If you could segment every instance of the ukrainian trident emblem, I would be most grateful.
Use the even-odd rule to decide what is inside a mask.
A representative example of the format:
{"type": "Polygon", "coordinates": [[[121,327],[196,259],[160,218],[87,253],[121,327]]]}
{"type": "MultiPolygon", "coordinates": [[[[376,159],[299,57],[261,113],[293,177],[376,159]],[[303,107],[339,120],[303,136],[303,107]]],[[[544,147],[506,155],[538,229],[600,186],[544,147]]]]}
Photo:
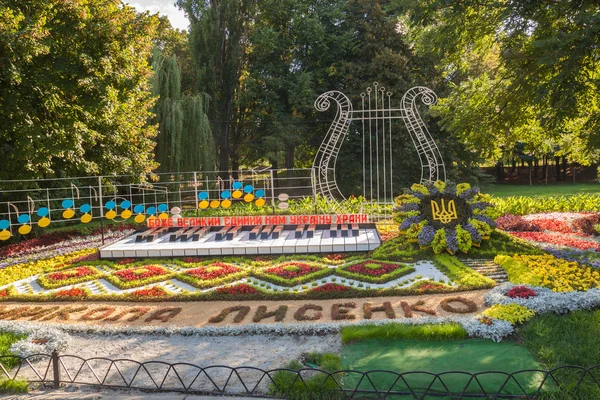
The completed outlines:
{"type": "Polygon", "coordinates": [[[450,200],[446,205],[444,199],[441,199],[441,207],[435,200],[431,200],[431,204],[432,210],[433,220],[437,220],[444,224],[448,223],[455,219],[458,219],[455,202],[454,200],[450,200]]]}

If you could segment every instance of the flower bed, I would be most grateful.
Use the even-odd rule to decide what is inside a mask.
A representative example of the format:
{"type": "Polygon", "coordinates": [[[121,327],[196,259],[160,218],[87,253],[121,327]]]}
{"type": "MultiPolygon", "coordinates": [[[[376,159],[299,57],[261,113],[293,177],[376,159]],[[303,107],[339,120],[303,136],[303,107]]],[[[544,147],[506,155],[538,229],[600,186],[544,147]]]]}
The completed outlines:
{"type": "Polygon", "coordinates": [[[323,293],[338,292],[343,292],[348,291],[351,289],[348,287],[343,285],[331,283],[327,283],[327,284],[322,285],[312,289],[310,291],[323,293]]]}
{"type": "Polygon", "coordinates": [[[130,296],[134,298],[146,298],[150,297],[151,298],[164,297],[168,296],[169,293],[161,287],[154,286],[150,288],[136,290],[130,293],[130,296]]]}
{"type": "Polygon", "coordinates": [[[161,266],[157,265],[146,265],[138,267],[129,268],[118,271],[110,275],[106,276],[106,281],[107,280],[118,288],[125,289],[146,285],[152,283],[162,281],[170,278],[175,275],[169,272],[168,270],[161,266]]]}
{"type": "Polygon", "coordinates": [[[236,295],[251,294],[258,293],[258,290],[251,286],[247,284],[241,284],[218,288],[216,292],[231,295],[236,295]]]}
{"type": "Polygon", "coordinates": [[[339,275],[344,277],[372,283],[385,283],[416,271],[413,267],[404,264],[384,262],[373,260],[367,260],[338,268],[336,272],[339,275]]]}
{"type": "Polygon", "coordinates": [[[583,250],[589,250],[600,251],[600,244],[594,241],[575,238],[563,235],[559,233],[537,232],[511,232],[512,235],[530,241],[553,244],[555,245],[583,250]]]}
{"type": "Polygon", "coordinates": [[[448,255],[437,255],[433,258],[437,268],[461,287],[465,288],[476,289],[494,287],[495,285],[495,280],[480,274],[471,268],[468,267],[456,258],[448,255]]]}
{"type": "Polygon", "coordinates": [[[219,262],[215,262],[213,263],[188,270],[176,276],[176,278],[193,286],[202,289],[221,285],[240,279],[248,274],[243,269],[230,264],[219,262]]]}
{"type": "Polygon", "coordinates": [[[252,274],[256,277],[275,284],[285,286],[292,286],[313,281],[316,279],[325,277],[332,274],[336,270],[320,266],[316,263],[312,263],[293,261],[288,261],[274,266],[258,270],[252,274]]]}
{"type": "Polygon", "coordinates": [[[56,299],[79,299],[87,297],[89,293],[88,291],[82,288],[70,288],[72,289],[60,290],[51,294],[50,297],[56,299]]]}
{"type": "Polygon", "coordinates": [[[55,272],[40,276],[38,279],[40,286],[46,289],[51,289],[93,280],[98,279],[104,275],[94,267],[85,265],[55,272]]]}
{"type": "Polygon", "coordinates": [[[583,291],[600,286],[600,272],[577,263],[559,259],[550,255],[534,256],[516,255],[511,257],[500,255],[495,258],[495,262],[507,271],[510,282],[544,287],[558,292],[583,291]]]}

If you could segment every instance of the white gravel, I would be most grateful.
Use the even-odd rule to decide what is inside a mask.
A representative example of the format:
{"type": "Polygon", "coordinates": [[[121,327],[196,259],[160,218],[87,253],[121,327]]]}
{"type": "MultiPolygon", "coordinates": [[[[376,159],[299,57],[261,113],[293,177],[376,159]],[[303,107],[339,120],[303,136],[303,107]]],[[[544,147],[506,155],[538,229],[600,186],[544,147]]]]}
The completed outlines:
{"type": "MultiPolygon", "coordinates": [[[[246,391],[238,376],[242,379],[249,391],[257,387],[256,393],[267,393],[270,381],[269,377],[260,372],[249,368],[237,371],[237,376],[229,367],[252,367],[268,370],[282,368],[291,360],[299,358],[302,353],[315,352],[328,352],[339,353],[341,349],[341,340],[339,335],[312,336],[269,336],[263,335],[236,337],[159,336],[139,335],[106,335],[72,334],[68,348],[60,354],[74,355],[78,357],[60,357],[65,367],[61,372],[63,380],[68,380],[69,375],[74,382],[99,383],[103,380],[106,384],[150,388],[155,388],[162,384],[163,389],[172,389],[188,387],[194,390],[212,392],[222,390],[226,384],[226,393],[241,393],[246,391]],[[168,365],[159,363],[145,364],[141,369],[139,364],[126,361],[118,361],[113,364],[105,360],[93,360],[85,363],[79,358],[88,359],[96,357],[116,360],[130,359],[140,362],[160,361],[170,363],[187,363],[196,365],[201,368],[185,365],[180,365],[170,369],[168,365]],[[204,369],[210,366],[227,366],[204,369]]],[[[35,368],[44,372],[48,366],[48,361],[35,362],[35,368]]],[[[27,375],[34,373],[28,370],[27,375]]]]}

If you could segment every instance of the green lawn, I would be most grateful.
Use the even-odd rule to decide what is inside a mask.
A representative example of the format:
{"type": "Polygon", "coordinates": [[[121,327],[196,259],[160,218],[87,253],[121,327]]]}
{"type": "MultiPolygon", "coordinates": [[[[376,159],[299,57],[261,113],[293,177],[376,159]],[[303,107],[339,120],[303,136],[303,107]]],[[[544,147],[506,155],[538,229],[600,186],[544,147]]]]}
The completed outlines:
{"type": "MultiPolygon", "coordinates": [[[[18,379],[13,381],[7,380],[3,372],[0,371],[0,393],[6,394],[7,393],[23,393],[27,392],[28,386],[26,381],[22,379],[18,379]]],[[[5,356],[10,355],[8,350],[12,344],[26,337],[23,335],[16,335],[12,333],[0,332],[0,356],[5,356]]],[[[19,364],[19,360],[14,358],[6,357],[8,358],[0,358],[0,362],[5,369],[9,370],[15,367],[19,364]]]]}
{"type": "MultiPolygon", "coordinates": [[[[594,311],[578,311],[565,315],[545,314],[534,318],[526,325],[518,330],[519,335],[523,338],[525,344],[546,369],[550,369],[558,366],[573,365],[587,367],[600,364],[600,310],[594,311]]],[[[578,382],[582,375],[582,371],[564,370],[555,375],[565,390],[547,397],[551,399],[600,399],[600,368],[591,371],[597,383],[588,375],[584,378],[582,388],[571,391],[569,387],[578,382]]]]}
{"type": "Polygon", "coordinates": [[[559,184],[554,183],[546,185],[542,184],[531,185],[519,185],[497,184],[487,186],[482,188],[482,192],[491,194],[497,197],[522,196],[535,197],[543,197],[561,195],[568,195],[594,193],[600,193],[600,183],[561,183],[559,184]]]}
{"type": "MultiPolygon", "coordinates": [[[[514,342],[506,341],[496,343],[486,339],[472,339],[447,341],[402,340],[367,340],[345,345],[342,351],[343,368],[362,371],[387,370],[398,372],[417,371],[439,372],[458,371],[474,372],[493,371],[512,372],[527,369],[540,369],[539,365],[525,347],[514,342]]],[[[470,375],[455,373],[443,375],[443,383],[438,380],[432,383],[434,376],[420,372],[403,376],[409,386],[421,393],[431,385],[431,390],[445,391],[444,385],[452,391],[460,393],[467,386],[466,392],[481,393],[481,389],[475,380],[469,383],[470,375]]],[[[388,391],[392,386],[394,391],[407,391],[406,383],[393,374],[382,372],[369,374],[370,381],[364,378],[360,384],[360,389],[373,390],[374,385],[378,390],[388,391]]],[[[488,393],[494,393],[502,388],[501,394],[523,394],[516,382],[511,381],[504,386],[507,376],[499,373],[480,376],[479,381],[488,393]]],[[[516,377],[519,384],[531,393],[535,392],[543,377],[540,373],[528,372],[516,377]]],[[[344,379],[345,388],[354,388],[362,376],[349,374],[344,379]]],[[[405,396],[389,397],[399,399],[405,396]]]]}

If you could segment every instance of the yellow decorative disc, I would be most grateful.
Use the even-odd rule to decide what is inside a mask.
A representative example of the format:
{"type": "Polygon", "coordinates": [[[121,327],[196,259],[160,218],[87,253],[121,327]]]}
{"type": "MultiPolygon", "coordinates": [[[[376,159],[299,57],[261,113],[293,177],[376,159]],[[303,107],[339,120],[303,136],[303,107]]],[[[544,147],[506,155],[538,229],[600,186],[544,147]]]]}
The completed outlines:
{"type": "Polygon", "coordinates": [[[237,190],[232,193],[232,197],[237,199],[242,197],[242,191],[238,190],[237,190]]]}
{"type": "Polygon", "coordinates": [[[19,227],[18,232],[23,235],[25,235],[31,232],[31,226],[29,225],[21,225],[23,226],[19,227]]]}
{"type": "Polygon", "coordinates": [[[106,218],[110,220],[114,219],[117,215],[117,213],[113,210],[109,210],[105,215],[106,218]]]}
{"type": "Polygon", "coordinates": [[[68,219],[72,218],[75,214],[74,210],[72,209],[68,209],[64,211],[62,215],[64,217],[62,218],[68,219]]]}
{"type": "Polygon", "coordinates": [[[210,207],[214,209],[219,207],[220,203],[218,200],[213,200],[212,202],[211,200],[210,207]]]}
{"type": "Polygon", "coordinates": [[[205,209],[209,207],[209,201],[205,200],[204,200],[199,203],[199,208],[201,209],[205,209]]]}
{"type": "Polygon", "coordinates": [[[6,230],[2,230],[4,231],[0,231],[0,240],[8,240],[11,236],[11,235],[10,231],[6,230]]]}
{"type": "Polygon", "coordinates": [[[223,200],[221,203],[221,207],[225,208],[229,208],[231,205],[232,204],[230,200],[223,200]]]}
{"type": "Polygon", "coordinates": [[[249,193],[244,196],[244,201],[248,202],[252,202],[254,198],[254,195],[250,193],[249,193]]]}
{"type": "Polygon", "coordinates": [[[161,219],[168,219],[169,217],[169,215],[168,214],[163,212],[164,213],[159,214],[158,218],[161,219]]]}
{"type": "Polygon", "coordinates": [[[145,215],[143,214],[139,214],[135,216],[134,221],[137,223],[143,223],[145,219],[145,215]]]}
{"type": "Polygon", "coordinates": [[[80,219],[82,223],[86,224],[92,221],[92,216],[93,215],[85,213],[87,214],[82,215],[80,219]]]}
{"type": "Polygon", "coordinates": [[[44,228],[48,226],[49,226],[50,222],[51,222],[49,218],[45,217],[43,217],[37,222],[38,226],[44,228]]]}
{"type": "Polygon", "coordinates": [[[132,212],[131,211],[127,209],[127,210],[122,211],[120,215],[121,215],[121,218],[126,219],[130,218],[132,216],[132,212]]]}
{"type": "Polygon", "coordinates": [[[259,207],[263,207],[265,204],[265,200],[261,198],[255,201],[255,205],[259,207]]]}

